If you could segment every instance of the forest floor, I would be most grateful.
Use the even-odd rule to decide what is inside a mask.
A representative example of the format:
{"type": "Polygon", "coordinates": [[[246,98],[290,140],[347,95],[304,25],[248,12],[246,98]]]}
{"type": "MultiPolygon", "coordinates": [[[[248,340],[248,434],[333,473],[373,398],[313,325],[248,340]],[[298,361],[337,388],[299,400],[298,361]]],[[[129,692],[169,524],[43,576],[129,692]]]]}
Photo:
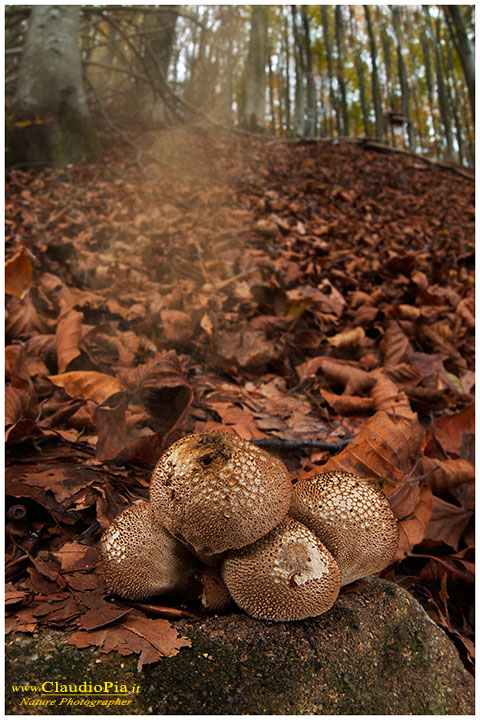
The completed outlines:
{"type": "Polygon", "coordinates": [[[6,354],[7,630],[31,632],[43,626],[72,630],[72,644],[140,654],[140,666],[177,651],[182,642],[168,620],[199,609],[177,605],[167,609],[105,601],[103,583],[95,568],[99,535],[117,513],[133,500],[147,496],[150,469],[165,447],[187,432],[219,428],[260,443],[283,458],[293,478],[336,467],[377,477],[399,520],[401,535],[396,562],[384,575],[409,589],[455,642],[468,668],[473,667],[474,439],[474,180],[411,155],[381,152],[353,142],[286,142],[248,137],[200,126],[131,138],[137,145],[113,145],[102,162],[55,169],[7,171],[6,187],[6,354]]]}

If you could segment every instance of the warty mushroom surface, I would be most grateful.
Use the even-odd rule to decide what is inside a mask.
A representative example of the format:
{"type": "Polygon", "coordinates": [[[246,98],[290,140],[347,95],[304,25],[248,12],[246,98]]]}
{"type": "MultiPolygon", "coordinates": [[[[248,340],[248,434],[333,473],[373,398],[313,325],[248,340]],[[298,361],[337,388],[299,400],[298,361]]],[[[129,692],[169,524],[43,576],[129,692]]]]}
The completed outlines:
{"type": "Polygon", "coordinates": [[[166,594],[189,593],[194,586],[194,577],[197,571],[197,564],[182,544],[163,528],[156,520],[150,502],[141,501],[128,507],[116,517],[103,535],[100,542],[100,559],[103,575],[108,591],[130,600],[142,600],[158,594],[166,594]]]}
{"type": "Polygon", "coordinates": [[[312,530],[315,534],[327,547],[335,558],[340,569],[342,586],[382,570],[390,564],[398,546],[398,525],[387,498],[372,483],[369,479],[341,471],[333,471],[302,479],[295,485],[289,514],[312,530]]]}
{"type": "Polygon", "coordinates": [[[202,558],[252,543],[275,527],[287,515],[292,495],[292,484],[287,470],[279,459],[235,435],[213,430],[186,436],[170,446],[160,459],[153,472],[150,488],[150,498],[156,518],[174,535],[202,558]]]}
{"type": "Polygon", "coordinates": [[[266,620],[283,621],[299,620],[322,614],[334,604],[340,589],[340,571],[331,553],[309,529],[292,518],[288,517],[269,533],[249,546],[228,553],[222,565],[222,576],[235,603],[253,617],[266,620]]]}

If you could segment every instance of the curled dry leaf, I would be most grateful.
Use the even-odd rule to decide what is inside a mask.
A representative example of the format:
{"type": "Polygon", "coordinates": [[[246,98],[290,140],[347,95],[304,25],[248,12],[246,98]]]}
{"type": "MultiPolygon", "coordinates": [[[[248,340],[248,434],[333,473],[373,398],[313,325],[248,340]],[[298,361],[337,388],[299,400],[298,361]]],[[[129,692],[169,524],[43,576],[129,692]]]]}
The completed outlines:
{"type": "Polygon", "coordinates": [[[337,334],[332,337],[327,338],[327,341],[333,346],[340,349],[343,349],[360,346],[366,336],[363,327],[357,327],[337,334]]]}
{"type": "Polygon", "coordinates": [[[63,388],[68,395],[73,398],[81,398],[94,401],[100,405],[117,393],[123,392],[123,388],[117,379],[109,375],[93,371],[76,371],[72,372],[47,376],[51,383],[58,387],[63,388]]]}
{"type": "Polygon", "coordinates": [[[5,292],[20,299],[25,298],[31,285],[33,273],[32,266],[26,249],[22,246],[18,252],[13,257],[6,261],[5,266],[5,292]]]}
{"type": "Polygon", "coordinates": [[[376,381],[376,377],[361,369],[344,362],[325,358],[321,365],[322,371],[328,379],[344,385],[344,391],[346,395],[357,395],[362,392],[370,390],[376,381]]]}
{"type": "Polygon", "coordinates": [[[414,423],[418,421],[418,415],[412,411],[408,398],[403,391],[399,391],[396,385],[392,380],[385,376],[382,370],[379,371],[373,371],[372,375],[376,378],[376,382],[370,391],[374,406],[377,411],[384,411],[393,418],[400,418],[414,423]]]}
{"type": "Polygon", "coordinates": [[[63,373],[68,367],[71,362],[80,355],[80,343],[82,339],[82,323],[84,319],[84,314],[73,309],[61,316],[58,322],[56,333],[57,361],[59,373],[63,373]]]}
{"type": "Polygon", "coordinates": [[[369,398],[348,395],[346,394],[338,395],[321,389],[321,395],[338,415],[344,415],[361,414],[373,409],[374,405],[373,400],[369,398]]]}

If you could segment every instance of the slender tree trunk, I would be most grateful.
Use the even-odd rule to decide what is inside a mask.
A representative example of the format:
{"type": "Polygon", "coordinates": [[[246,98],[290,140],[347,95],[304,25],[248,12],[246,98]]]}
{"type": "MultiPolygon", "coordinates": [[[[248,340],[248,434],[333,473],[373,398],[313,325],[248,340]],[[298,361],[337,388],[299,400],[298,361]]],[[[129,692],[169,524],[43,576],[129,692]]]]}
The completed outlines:
{"type": "Polygon", "coordinates": [[[448,5],[443,8],[452,19],[455,30],[458,51],[467,84],[469,94],[472,117],[475,118],[475,57],[473,48],[469,38],[461,6],[457,5],[448,5]]]}
{"type": "Polygon", "coordinates": [[[273,74],[271,56],[271,51],[269,47],[268,56],[268,68],[269,90],[269,102],[271,118],[271,132],[274,136],[276,134],[275,113],[274,95],[274,91],[273,74]]]}
{"type": "MultiPolygon", "coordinates": [[[[321,4],[322,21],[324,41],[327,63],[329,82],[329,94],[331,109],[331,113],[333,113],[336,119],[337,133],[341,135],[340,116],[337,101],[333,86],[333,70],[332,47],[330,35],[328,12],[328,6],[321,4]]],[[[332,125],[331,135],[333,136],[333,122],[332,125]]]]}
{"type": "Polygon", "coordinates": [[[407,129],[410,149],[416,153],[416,145],[412,117],[410,107],[410,94],[405,63],[403,57],[403,50],[402,33],[399,6],[395,5],[391,7],[394,30],[397,42],[397,54],[398,72],[400,80],[403,113],[408,120],[407,129]]]}
{"type": "Polygon", "coordinates": [[[350,46],[354,60],[360,97],[360,103],[361,107],[364,131],[367,138],[370,134],[369,110],[365,84],[365,68],[364,63],[356,46],[357,31],[358,33],[357,25],[352,7],[350,7],[350,46]]]}
{"type": "Polygon", "coordinates": [[[135,104],[135,110],[138,121],[148,126],[160,126],[165,124],[170,115],[161,92],[158,90],[167,79],[169,66],[175,37],[176,29],[178,6],[172,5],[170,6],[158,6],[155,12],[145,12],[142,25],[142,29],[146,31],[144,37],[144,43],[143,62],[140,70],[147,73],[151,82],[150,86],[142,82],[137,89],[137,96],[135,104]]]}
{"type": "Polygon", "coordinates": [[[364,5],[364,8],[370,45],[370,49],[372,70],[372,90],[373,102],[375,110],[375,133],[378,140],[383,140],[384,136],[384,117],[382,107],[381,93],[378,75],[377,62],[377,48],[369,7],[368,5],[364,5]]]}
{"type": "Polygon", "coordinates": [[[289,32],[289,19],[288,12],[284,7],[283,24],[283,34],[282,38],[285,56],[284,99],[285,109],[285,121],[287,134],[291,129],[291,114],[290,91],[290,55],[289,32]]]}
{"type": "Polygon", "coordinates": [[[349,132],[349,120],[347,100],[346,84],[344,70],[345,41],[344,36],[344,26],[342,12],[342,6],[336,4],[335,9],[335,30],[337,50],[337,79],[340,91],[341,104],[342,130],[343,135],[348,136],[349,132]]]}
{"type": "Polygon", "coordinates": [[[435,66],[436,74],[437,91],[441,116],[445,134],[445,139],[447,147],[447,157],[451,160],[454,151],[450,113],[445,88],[439,48],[440,40],[440,25],[437,18],[436,32],[435,36],[428,5],[423,7],[429,31],[431,35],[434,47],[435,66]]]}
{"type": "Polygon", "coordinates": [[[303,53],[303,43],[297,26],[296,5],[291,5],[292,15],[292,21],[294,37],[295,63],[296,76],[295,91],[295,131],[298,135],[303,136],[305,132],[304,117],[304,89],[303,85],[304,81],[305,63],[303,53]]]}
{"type": "Polygon", "coordinates": [[[260,133],[265,130],[265,108],[266,74],[268,31],[268,6],[252,5],[251,28],[247,61],[245,89],[245,117],[244,122],[246,129],[260,133]]]}
{"type": "Polygon", "coordinates": [[[304,6],[301,6],[301,13],[304,32],[305,44],[306,68],[307,102],[307,118],[305,128],[305,137],[316,137],[317,131],[317,103],[316,90],[313,72],[313,65],[310,32],[310,26],[309,19],[304,6]]]}
{"type": "MultiPolygon", "coordinates": [[[[421,36],[422,42],[422,50],[425,72],[425,78],[427,87],[428,99],[431,120],[433,131],[433,144],[434,148],[437,148],[438,139],[440,134],[438,128],[437,116],[435,108],[434,89],[434,83],[431,59],[431,51],[433,44],[430,32],[423,32],[421,36]]],[[[420,19],[418,16],[418,25],[420,19]]]]}
{"type": "Polygon", "coordinates": [[[85,93],[83,88],[79,39],[79,6],[66,6],[34,5],[31,10],[27,35],[18,73],[17,89],[10,114],[12,119],[6,133],[8,164],[24,163],[59,165],[78,160],[85,154],[90,156],[99,151],[94,132],[90,123],[85,93]]]}
{"type": "Polygon", "coordinates": [[[452,48],[449,43],[446,48],[447,58],[443,57],[443,64],[445,75],[446,88],[449,105],[452,112],[455,128],[455,133],[458,149],[458,157],[460,164],[464,165],[464,148],[462,128],[458,107],[457,93],[456,92],[452,48]]]}

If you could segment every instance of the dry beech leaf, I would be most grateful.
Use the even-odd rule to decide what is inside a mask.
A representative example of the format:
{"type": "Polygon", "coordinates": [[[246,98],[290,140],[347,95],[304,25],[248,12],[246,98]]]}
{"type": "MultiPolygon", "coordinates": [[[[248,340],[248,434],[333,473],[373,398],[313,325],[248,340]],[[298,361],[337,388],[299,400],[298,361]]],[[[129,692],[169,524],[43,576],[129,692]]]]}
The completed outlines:
{"type": "Polygon", "coordinates": [[[188,342],[193,336],[195,321],[191,315],[181,311],[164,309],[160,314],[163,327],[163,332],[167,342],[175,344],[180,344],[188,342]]]}
{"type": "Polygon", "coordinates": [[[95,401],[97,404],[101,404],[117,393],[123,392],[123,388],[117,379],[109,375],[93,371],[75,371],[58,375],[48,376],[48,378],[55,386],[63,388],[68,395],[73,398],[81,398],[95,401]]]}
{"type": "Polygon", "coordinates": [[[31,285],[33,273],[32,266],[26,249],[22,246],[18,252],[11,258],[5,262],[5,292],[20,299],[25,298],[31,285]]]}
{"type": "Polygon", "coordinates": [[[405,392],[399,391],[395,383],[390,379],[384,375],[382,370],[372,372],[372,376],[376,378],[376,384],[369,390],[376,410],[385,412],[394,418],[403,418],[414,423],[418,421],[418,417],[416,413],[412,411],[410,404],[405,392]]]}
{"type": "Polygon", "coordinates": [[[424,451],[426,455],[433,455],[437,445],[440,444],[443,452],[456,455],[474,463],[475,437],[475,407],[473,405],[458,413],[437,419],[433,425],[426,439],[424,451]]]}
{"type": "Polygon", "coordinates": [[[469,482],[473,482],[475,478],[475,468],[473,464],[461,458],[457,459],[441,460],[424,456],[420,461],[420,471],[436,495],[446,494],[452,489],[469,482]]]}
{"type": "Polygon", "coordinates": [[[367,423],[361,432],[348,445],[343,451],[329,459],[326,464],[322,466],[321,471],[340,470],[352,472],[379,480],[386,495],[392,494],[398,487],[404,483],[407,476],[412,470],[425,432],[419,422],[408,422],[403,419],[394,420],[384,412],[377,412],[367,423]]]}
{"type": "Polygon", "coordinates": [[[82,339],[82,323],[84,319],[84,314],[72,309],[60,317],[57,327],[56,332],[57,360],[59,373],[63,373],[68,367],[71,362],[80,355],[80,350],[79,346],[82,339]]]}
{"type": "Polygon", "coordinates": [[[339,333],[331,337],[327,338],[328,343],[337,348],[341,349],[359,346],[365,338],[365,332],[363,327],[356,327],[356,328],[339,333]]]}
{"type": "Polygon", "coordinates": [[[6,335],[14,338],[35,331],[45,334],[50,333],[50,329],[44,317],[39,314],[34,306],[30,296],[20,299],[13,298],[8,302],[5,329],[6,335]]]}
{"type": "Polygon", "coordinates": [[[404,362],[408,362],[413,353],[413,349],[408,339],[397,322],[391,319],[380,343],[383,354],[384,366],[394,366],[404,362]]]}
{"type": "Polygon", "coordinates": [[[430,488],[424,485],[420,490],[418,503],[413,513],[405,519],[399,521],[398,525],[399,529],[399,545],[396,554],[395,559],[400,560],[409,555],[415,546],[422,542],[426,535],[432,512],[432,506],[433,496],[430,488]]]}
{"type": "Polygon", "coordinates": [[[321,390],[321,395],[338,415],[350,415],[361,414],[367,412],[373,408],[373,400],[369,398],[348,395],[346,394],[339,395],[331,393],[325,390],[321,390]]]}
{"type": "Polygon", "coordinates": [[[332,360],[325,358],[321,366],[322,371],[328,379],[344,385],[344,391],[346,395],[356,395],[362,392],[370,390],[376,381],[376,377],[356,367],[352,366],[345,362],[332,360]]]}
{"type": "Polygon", "coordinates": [[[426,539],[443,542],[457,551],[463,534],[473,516],[473,511],[464,509],[437,497],[433,497],[432,513],[426,535],[426,539]]]}

